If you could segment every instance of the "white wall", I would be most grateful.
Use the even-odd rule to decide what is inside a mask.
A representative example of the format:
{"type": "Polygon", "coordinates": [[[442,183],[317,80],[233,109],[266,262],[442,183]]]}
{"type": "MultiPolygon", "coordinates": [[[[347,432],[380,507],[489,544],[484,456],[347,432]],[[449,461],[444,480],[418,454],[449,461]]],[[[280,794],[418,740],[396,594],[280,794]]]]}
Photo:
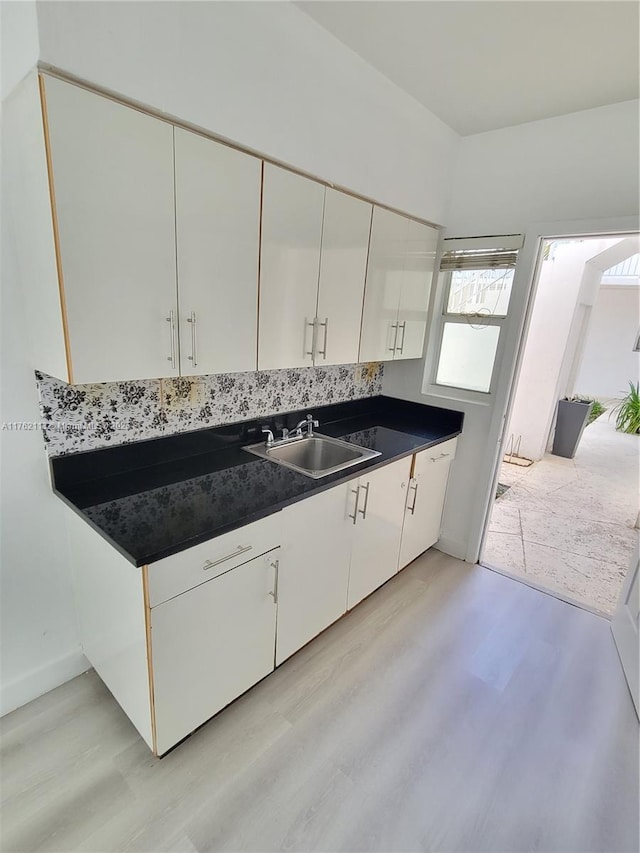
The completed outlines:
{"type": "Polygon", "coordinates": [[[519,443],[518,455],[537,461],[544,456],[558,399],[566,394],[566,389],[559,387],[567,359],[574,354],[567,349],[575,342],[570,335],[577,309],[583,320],[588,323],[590,306],[595,295],[583,292],[585,265],[592,258],[620,240],[589,239],[553,245],[541,267],[516,391],[507,432],[509,439],[519,443]]]}
{"type": "Polygon", "coordinates": [[[36,4],[30,0],[4,0],[0,5],[0,36],[1,40],[0,61],[0,91],[2,100],[8,96],[23,78],[37,63],[39,51],[36,4]]]}
{"type": "Polygon", "coordinates": [[[593,308],[581,366],[575,384],[575,393],[595,396],[601,399],[620,398],[628,391],[629,380],[637,382],[640,377],[640,352],[632,351],[640,329],[640,286],[601,285],[593,308]]]}
{"type": "MultiPolygon", "coordinates": [[[[87,666],[78,642],[69,569],[69,554],[62,503],[51,493],[42,435],[39,431],[1,429],[0,434],[2,469],[0,500],[1,533],[0,554],[1,661],[0,713],[5,713],[85,670],[87,666]]],[[[13,81],[13,88],[3,87],[2,116],[1,227],[2,263],[1,276],[2,320],[1,395],[2,423],[40,421],[34,375],[39,334],[33,327],[29,305],[37,284],[51,280],[54,296],[57,287],[36,74],[31,67],[37,53],[37,32],[28,30],[29,11],[17,15],[13,5],[28,7],[29,3],[1,4],[3,47],[14,23],[13,62],[2,82],[13,81]],[[24,51],[16,49],[22,39],[24,51]]],[[[52,321],[52,330],[60,309],[54,304],[52,321]]],[[[3,64],[8,57],[3,48],[3,64]]]]}
{"type": "Polygon", "coordinates": [[[446,223],[449,236],[522,232],[533,222],[590,219],[634,215],[638,213],[639,125],[638,101],[630,101],[462,138],[446,223]]]}
{"type": "Polygon", "coordinates": [[[457,134],[289,2],[45,2],[38,5],[41,60],[85,80],[199,126],[280,161],[436,223],[442,223],[459,139],[457,134]]]}
{"type": "MultiPolygon", "coordinates": [[[[492,501],[492,487],[498,448],[501,443],[509,391],[515,368],[521,331],[523,327],[540,236],[638,230],[638,157],[639,137],[638,104],[637,100],[462,138],[446,220],[446,236],[455,237],[521,233],[526,235],[515,278],[509,320],[504,330],[504,347],[497,367],[499,379],[497,393],[480,402],[459,401],[422,393],[424,362],[390,363],[385,368],[383,392],[390,395],[465,411],[464,431],[452,472],[443,521],[443,533],[439,548],[473,562],[478,558],[485,518],[492,501]]],[[[440,302],[434,310],[443,310],[440,302]]]]}

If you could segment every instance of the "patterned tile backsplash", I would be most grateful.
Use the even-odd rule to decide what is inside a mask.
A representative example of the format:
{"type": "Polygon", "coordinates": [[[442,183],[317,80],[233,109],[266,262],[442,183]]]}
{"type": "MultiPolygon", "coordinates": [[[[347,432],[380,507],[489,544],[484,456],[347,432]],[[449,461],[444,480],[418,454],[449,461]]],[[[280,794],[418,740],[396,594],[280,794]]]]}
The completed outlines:
{"type": "Polygon", "coordinates": [[[71,385],[36,371],[45,444],[49,455],[54,456],[122,444],[314,406],[324,405],[373,396],[381,393],[383,367],[382,363],[371,363],[226,374],[81,385],[71,385]]]}

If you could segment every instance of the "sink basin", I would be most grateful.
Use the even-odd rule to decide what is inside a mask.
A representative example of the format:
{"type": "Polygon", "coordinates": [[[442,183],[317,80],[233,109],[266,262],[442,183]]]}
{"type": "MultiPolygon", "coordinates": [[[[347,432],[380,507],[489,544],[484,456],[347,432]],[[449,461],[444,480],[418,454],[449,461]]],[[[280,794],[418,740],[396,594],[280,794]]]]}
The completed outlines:
{"type": "Polygon", "coordinates": [[[380,452],[371,450],[343,441],[318,434],[268,448],[264,442],[244,447],[244,450],[313,478],[317,479],[347,468],[380,455],[380,452]]]}

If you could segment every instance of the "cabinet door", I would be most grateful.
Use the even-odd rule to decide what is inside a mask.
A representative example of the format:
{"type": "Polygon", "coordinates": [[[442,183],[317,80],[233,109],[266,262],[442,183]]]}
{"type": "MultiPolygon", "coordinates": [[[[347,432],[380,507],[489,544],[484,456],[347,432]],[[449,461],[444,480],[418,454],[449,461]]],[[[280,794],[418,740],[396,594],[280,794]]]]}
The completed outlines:
{"type": "Polygon", "coordinates": [[[398,340],[398,313],[403,276],[408,220],[390,211],[374,206],[365,291],[359,358],[360,362],[392,359],[398,340]]]}
{"type": "Polygon", "coordinates": [[[393,359],[405,359],[422,357],[438,236],[437,230],[418,222],[409,220],[407,228],[407,241],[398,316],[399,328],[397,346],[393,359]]]}
{"type": "Polygon", "coordinates": [[[437,542],[440,535],[441,522],[451,462],[455,454],[456,438],[415,455],[413,476],[408,488],[399,564],[400,570],[437,542]]]}
{"type": "Polygon", "coordinates": [[[405,458],[362,477],[358,481],[359,493],[357,497],[357,522],[355,526],[349,578],[348,605],[349,610],[397,572],[406,494],[412,458],[405,458]]]}
{"type": "Polygon", "coordinates": [[[357,362],[359,346],[372,205],[327,187],[325,199],[317,313],[318,324],[315,364],[347,364],[357,362]]]}
{"type": "Polygon", "coordinates": [[[151,378],[178,375],[173,155],[173,130],[171,125],[73,85],[51,78],[45,78],[46,108],[54,194],[73,381],[79,383],[151,378]]]}
{"type": "Polygon", "coordinates": [[[314,322],[316,311],[324,194],[324,185],[269,164],[264,164],[260,282],[258,366],[260,370],[308,366],[313,364],[314,322]]]}
{"type": "Polygon", "coordinates": [[[328,490],[284,509],[282,539],[278,584],[278,617],[276,651],[276,664],[279,664],[346,612],[351,545],[354,529],[353,520],[348,516],[354,512],[353,484],[349,483],[328,490]]]}
{"type": "Polygon", "coordinates": [[[275,584],[278,550],[242,565],[160,605],[151,610],[151,639],[157,747],[158,754],[162,754],[273,670],[276,619],[275,584]]]}
{"type": "Polygon", "coordinates": [[[255,370],[257,365],[257,319],[261,160],[177,127],[175,138],[176,222],[181,368],[182,375],[197,375],[255,370]]]}

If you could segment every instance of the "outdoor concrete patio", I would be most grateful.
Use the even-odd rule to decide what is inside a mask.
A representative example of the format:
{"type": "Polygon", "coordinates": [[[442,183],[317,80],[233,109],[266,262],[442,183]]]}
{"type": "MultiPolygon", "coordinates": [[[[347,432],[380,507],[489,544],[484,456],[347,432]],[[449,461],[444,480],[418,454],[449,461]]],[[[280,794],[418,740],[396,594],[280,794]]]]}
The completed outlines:
{"type": "Polygon", "coordinates": [[[634,528],[638,520],[638,469],[640,437],[616,432],[608,411],[586,428],[574,460],[548,455],[528,468],[503,462],[499,482],[510,487],[495,503],[481,562],[485,565],[525,578],[528,582],[607,615],[614,611],[622,583],[627,571],[638,530],[634,528]]]}

